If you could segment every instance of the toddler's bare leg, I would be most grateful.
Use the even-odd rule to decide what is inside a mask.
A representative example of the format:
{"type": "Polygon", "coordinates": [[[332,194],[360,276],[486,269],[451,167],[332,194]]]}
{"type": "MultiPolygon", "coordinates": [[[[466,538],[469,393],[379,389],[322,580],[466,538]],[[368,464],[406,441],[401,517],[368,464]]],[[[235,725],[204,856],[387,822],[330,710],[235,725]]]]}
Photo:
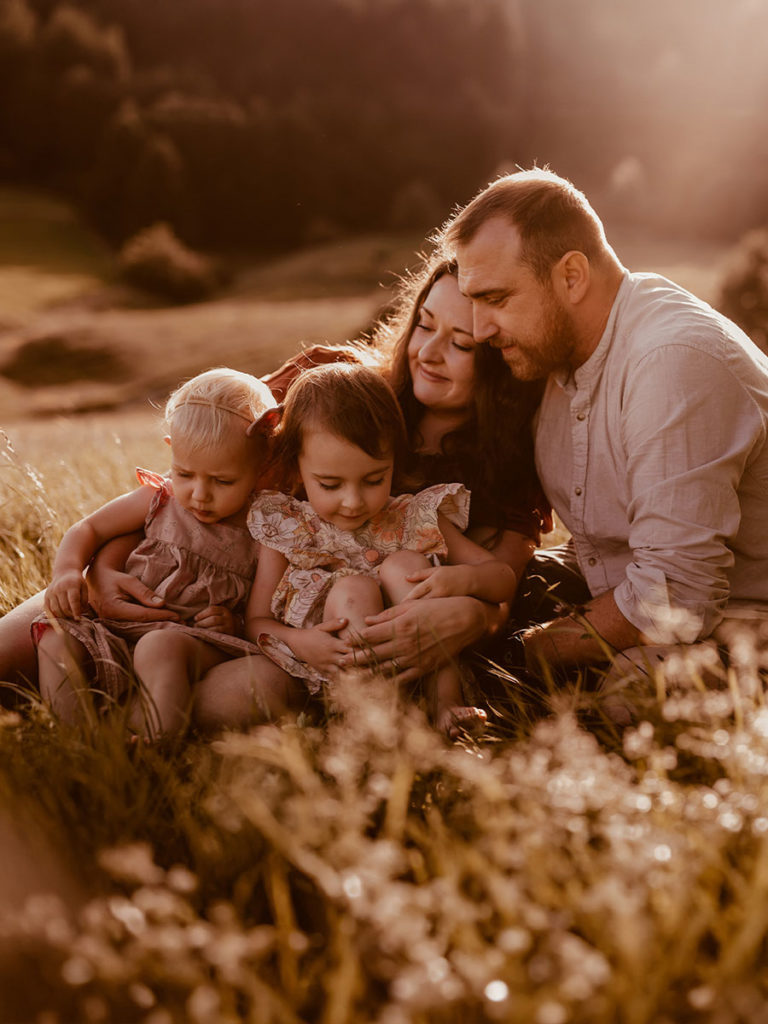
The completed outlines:
{"type": "Polygon", "coordinates": [[[39,679],[40,693],[42,698],[63,722],[72,725],[84,722],[87,718],[89,687],[85,674],[86,652],[82,644],[69,635],[52,627],[45,630],[38,643],[39,679]]]}
{"type": "Polygon", "coordinates": [[[366,576],[361,575],[341,577],[332,587],[326,599],[324,617],[328,620],[336,618],[346,618],[349,624],[338,634],[340,638],[347,639],[359,633],[365,625],[365,617],[377,613],[383,609],[383,600],[380,586],[377,580],[366,576]]]}
{"type": "Polygon", "coordinates": [[[31,636],[31,627],[33,620],[44,612],[44,591],[41,591],[0,618],[0,681],[14,683],[18,685],[30,684],[35,688],[38,674],[38,663],[37,652],[31,636]]]}
{"type": "Polygon", "coordinates": [[[192,685],[210,669],[227,658],[226,654],[200,640],[180,632],[159,629],[141,636],[134,651],[134,669],[145,691],[134,704],[129,721],[131,725],[147,737],[153,739],[183,731],[188,724],[192,690],[192,685]]]}
{"type": "Polygon", "coordinates": [[[194,724],[202,730],[214,730],[226,728],[239,728],[276,719],[300,710],[306,693],[301,685],[264,655],[237,657],[216,665],[194,686],[192,697],[192,716],[194,724]]]}

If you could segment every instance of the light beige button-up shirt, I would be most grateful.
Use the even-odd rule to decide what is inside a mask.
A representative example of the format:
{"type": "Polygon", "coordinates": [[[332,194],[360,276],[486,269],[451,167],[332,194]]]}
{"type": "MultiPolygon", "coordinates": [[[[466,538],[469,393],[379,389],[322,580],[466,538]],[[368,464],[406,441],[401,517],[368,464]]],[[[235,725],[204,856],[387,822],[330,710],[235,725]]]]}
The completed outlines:
{"type": "Polygon", "coordinates": [[[656,274],[625,274],[599,345],[587,362],[567,376],[549,378],[536,426],[537,467],[544,490],[572,537],[581,570],[594,597],[612,589],[620,612],[653,643],[692,642],[710,634],[721,619],[726,603],[765,601],[768,615],[768,359],[736,325],[678,286],[656,274]]]}

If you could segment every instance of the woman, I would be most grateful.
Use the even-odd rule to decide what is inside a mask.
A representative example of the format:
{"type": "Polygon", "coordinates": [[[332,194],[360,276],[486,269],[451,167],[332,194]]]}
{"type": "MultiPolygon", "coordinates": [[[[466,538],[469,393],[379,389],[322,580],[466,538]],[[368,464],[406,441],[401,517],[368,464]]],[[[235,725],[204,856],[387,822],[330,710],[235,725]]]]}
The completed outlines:
{"type": "MultiPolygon", "coordinates": [[[[336,349],[315,348],[293,359],[266,380],[278,398],[305,365],[339,359],[375,362],[390,379],[404,411],[413,458],[408,468],[414,489],[440,482],[460,481],[472,491],[469,534],[490,548],[522,577],[542,529],[549,529],[549,513],[537,482],[533,462],[530,422],[539,398],[538,386],[514,381],[498,351],[472,341],[472,305],[459,291],[454,267],[444,262],[426,262],[422,272],[407,279],[400,290],[393,315],[378,325],[369,344],[336,349]]],[[[468,597],[449,597],[399,606],[374,618],[361,638],[361,647],[354,659],[359,665],[372,658],[404,682],[414,679],[496,628],[506,615],[503,610],[468,597]]],[[[218,666],[198,684],[195,710],[198,723],[207,727],[250,721],[254,709],[250,681],[257,666],[247,657],[218,666]]],[[[107,559],[96,559],[94,602],[100,615],[150,619],[175,617],[154,603],[150,592],[112,567],[107,559]]],[[[14,670],[33,680],[36,668],[28,625],[43,605],[39,594],[0,620],[0,679],[12,679],[14,670]]],[[[127,555],[128,541],[121,552],[113,549],[113,563],[127,555]]]]}
{"type": "MultiPolygon", "coordinates": [[[[404,412],[411,452],[408,472],[413,490],[453,480],[464,483],[471,491],[469,535],[511,566],[520,581],[541,533],[551,529],[550,515],[534,470],[530,423],[540,396],[539,385],[515,381],[497,349],[473,344],[471,303],[459,291],[454,264],[433,261],[402,284],[393,315],[380,323],[368,344],[334,348],[313,347],[265,379],[280,400],[293,379],[308,366],[341,359],[374,363],[389,378],[404,412]]],[[[401,605],[372,618],[349,665],[374,661],[402,682],[411,681],[446,662],[465,647],[492,632],[505,620],[507,611],[469,597],[447,597],[401,605]]],[[[215,668],[197,685],[195,715],[198,724],[209,728],[249,719],[252,713],[250,679],[254,671],[251,659],[243,658],[215,668]],[[223,692],[228,695],[227,722],[219,717],[223,692]]]]}

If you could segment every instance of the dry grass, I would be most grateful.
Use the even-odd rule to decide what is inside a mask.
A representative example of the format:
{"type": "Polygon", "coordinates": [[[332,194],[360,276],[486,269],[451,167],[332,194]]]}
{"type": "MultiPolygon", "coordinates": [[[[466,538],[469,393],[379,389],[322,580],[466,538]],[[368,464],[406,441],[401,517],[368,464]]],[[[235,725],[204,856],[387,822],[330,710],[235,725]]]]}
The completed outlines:
{"type": "MultiPolygon", "coordinates": [[[[722,689],[706,691],[692,679],[670,693],[650,694],[636,726],[618,734],[577,684],[554,695],[551,713],[534,721],[514,693],[483,746],[447,745],[428,728],[417,710],[398,708],[386,680],[343,679],[334,695],[335,711],[320,729],[304,722],[205,740],[194,737],[168,751],[126,749],[119,715],[79,733],[64,731],[37,704],[0,717],[0,844],[7,881],[0,886],[0,1021],[87,1022],[315,1024],[450,1024],[515,1020],[543,1024],[678,1024],[683,1021],[731,1024],[766,1021],[768,906],[768,722],[763,674],[745,659],[722,689]]],[[[45,582],[57,537],[73,518],[130,484],[136,462],[162,468],[163,447],[146,419],[100,420],[21,432],[3,456],[0,522],[0,600],[6,609],[45,582]]]]}

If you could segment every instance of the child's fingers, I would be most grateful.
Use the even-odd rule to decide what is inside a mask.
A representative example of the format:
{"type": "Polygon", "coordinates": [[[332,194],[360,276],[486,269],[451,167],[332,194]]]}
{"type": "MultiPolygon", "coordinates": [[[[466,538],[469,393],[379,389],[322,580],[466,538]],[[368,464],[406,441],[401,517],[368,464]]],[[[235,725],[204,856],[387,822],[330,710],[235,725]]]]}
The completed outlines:
{"type": "Polygon", "coordinates": [[[418,582],[426,580],[433,575],[436,570],[435,567],[428,567],[413,572],[406,575],[405,578],[408,582],[418,582]]]}

